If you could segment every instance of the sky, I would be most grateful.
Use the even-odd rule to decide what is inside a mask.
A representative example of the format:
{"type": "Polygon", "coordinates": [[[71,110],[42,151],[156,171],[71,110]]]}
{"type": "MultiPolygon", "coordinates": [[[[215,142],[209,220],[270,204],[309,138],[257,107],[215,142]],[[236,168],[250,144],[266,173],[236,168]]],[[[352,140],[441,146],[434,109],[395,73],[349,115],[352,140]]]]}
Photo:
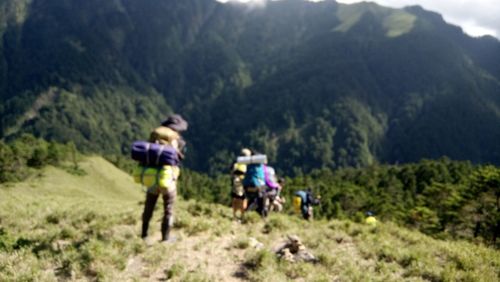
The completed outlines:
{"type": "MultiPolygon", "coordinates": [[[[372,0],[371,2],[375,2],[383,6],[398,8],[410,5],[419,5],[428,10],[434,11],[442,14],[445,20],[450,23],[461,27],[469,35],[474,36],[491,35],[500,38],[500,0],[372,0]]],[[[266,2],[266,0],[217,0],[221,2],[236,1],[245,2],[259,6],[266,2]]],[[[351,3],[362,2],[359,0],[337,0],[337,2],[349,4],[351,3]]],[[[317,2],[322,0],[309,0],[317,2]]]]}

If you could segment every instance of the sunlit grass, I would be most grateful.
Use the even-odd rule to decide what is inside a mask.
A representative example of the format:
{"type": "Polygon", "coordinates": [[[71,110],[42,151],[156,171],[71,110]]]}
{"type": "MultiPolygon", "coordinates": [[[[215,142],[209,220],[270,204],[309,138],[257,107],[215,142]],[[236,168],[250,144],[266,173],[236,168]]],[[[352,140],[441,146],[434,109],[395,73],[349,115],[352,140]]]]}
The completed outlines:
{"type": "MultiPolygon", "coordinates": [[[[264,221],[255,213],[248,213],[242,223],[233,222],[231,209],[219,205],[179,200],[175,207],[174,235],[179,239],[176,243],[147,246],[139,237],[144,196],[141,188],[131,182],[130,177],[99,158],[91,158],[82,163],[85,175],[74,175],[55,168],[48,168],[39,176],[18,184],[0,186],[0,281],[47,281],[70,280],[139,281],[169,279],[173,281],[218,281],[238,277],[252,281],[437,281],[497,281],[500,274],[500,256],[497,250],[462,241],[440,241],[417,232],[407,230],[390,223],[380,223],[376,226],[338,220],[306,222],[296,215],[272,214],[264,221]],[[299,236],[306,247],[317,259],[316,263],[292,263],[278,259],[274,252],[292,233],[299,236]],[[234,272],[220,272],[232,267],[234,272]]],[[[151,225],[152,234],[159,233],[163,205],[158,204],[151,225]]]]}

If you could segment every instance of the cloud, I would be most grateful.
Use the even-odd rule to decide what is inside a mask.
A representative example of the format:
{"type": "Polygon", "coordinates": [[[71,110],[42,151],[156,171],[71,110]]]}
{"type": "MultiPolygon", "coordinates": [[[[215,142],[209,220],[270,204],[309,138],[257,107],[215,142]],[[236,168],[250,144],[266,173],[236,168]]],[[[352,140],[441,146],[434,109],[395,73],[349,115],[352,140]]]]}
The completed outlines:
{"type": "Polygon", "coordinates": [[[247,4],[251,7],[265,7],[268,0],[215,0],[222,3],[232,2],[243,3],[247,4]]]}

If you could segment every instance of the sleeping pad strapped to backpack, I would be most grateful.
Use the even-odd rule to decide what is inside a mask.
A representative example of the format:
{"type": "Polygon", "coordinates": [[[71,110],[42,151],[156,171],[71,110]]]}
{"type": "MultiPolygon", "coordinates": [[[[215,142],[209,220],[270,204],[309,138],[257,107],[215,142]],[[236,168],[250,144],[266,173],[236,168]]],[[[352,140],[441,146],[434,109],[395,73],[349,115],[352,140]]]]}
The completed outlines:
{"type": "Polygon", "coordinates": [[[153,143],[148,142],[144,141],[137,141],[133,143],[132,148],[131,154],[133,159],[137,161],[144,166],[159,166],[168,165],[177,166],[179,163],[179,158],[176,150],[172,146],[153,143]]]}

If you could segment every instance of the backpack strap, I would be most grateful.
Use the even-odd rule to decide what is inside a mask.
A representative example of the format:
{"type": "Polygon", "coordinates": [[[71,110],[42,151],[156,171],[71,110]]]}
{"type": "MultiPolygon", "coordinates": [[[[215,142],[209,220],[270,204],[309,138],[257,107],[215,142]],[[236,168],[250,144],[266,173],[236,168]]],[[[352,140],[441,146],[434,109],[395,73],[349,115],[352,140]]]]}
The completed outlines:
{"type": "Polygon", "coordinates": [[[158,186],[159,184],[160,171],[163,169],[154,168],[156,169],[155,181],[154,186],[158,186]]]}
{"type": "Polygon", "coordinates": [[[267,168],[268,167],[264,164],[262,164],[264,173],[264,179],[267,185],[267,181],[269,176],[267,168]]]}
{"type": "Polygon", "coordinates": [[[157,156],[155,164],[158,165],[159,165],[161,155],[165,147],[164,145],[160,145],[159,151],[157,156]]]}
{"type": "MultiPolygon", "coordinates": [[[[146,145],[146,164],[149,164],[149,152],[151,143],[150,145],[149,141],[146,145]]],[[[142,182],[142,177],[141,180],[142,182]]]]}
{"type": "Polygon", "coordinates": [[[144,175],[147,168],[148,167],[142,166],[140,181],[142,185],[144,182],[144,175]]]}

